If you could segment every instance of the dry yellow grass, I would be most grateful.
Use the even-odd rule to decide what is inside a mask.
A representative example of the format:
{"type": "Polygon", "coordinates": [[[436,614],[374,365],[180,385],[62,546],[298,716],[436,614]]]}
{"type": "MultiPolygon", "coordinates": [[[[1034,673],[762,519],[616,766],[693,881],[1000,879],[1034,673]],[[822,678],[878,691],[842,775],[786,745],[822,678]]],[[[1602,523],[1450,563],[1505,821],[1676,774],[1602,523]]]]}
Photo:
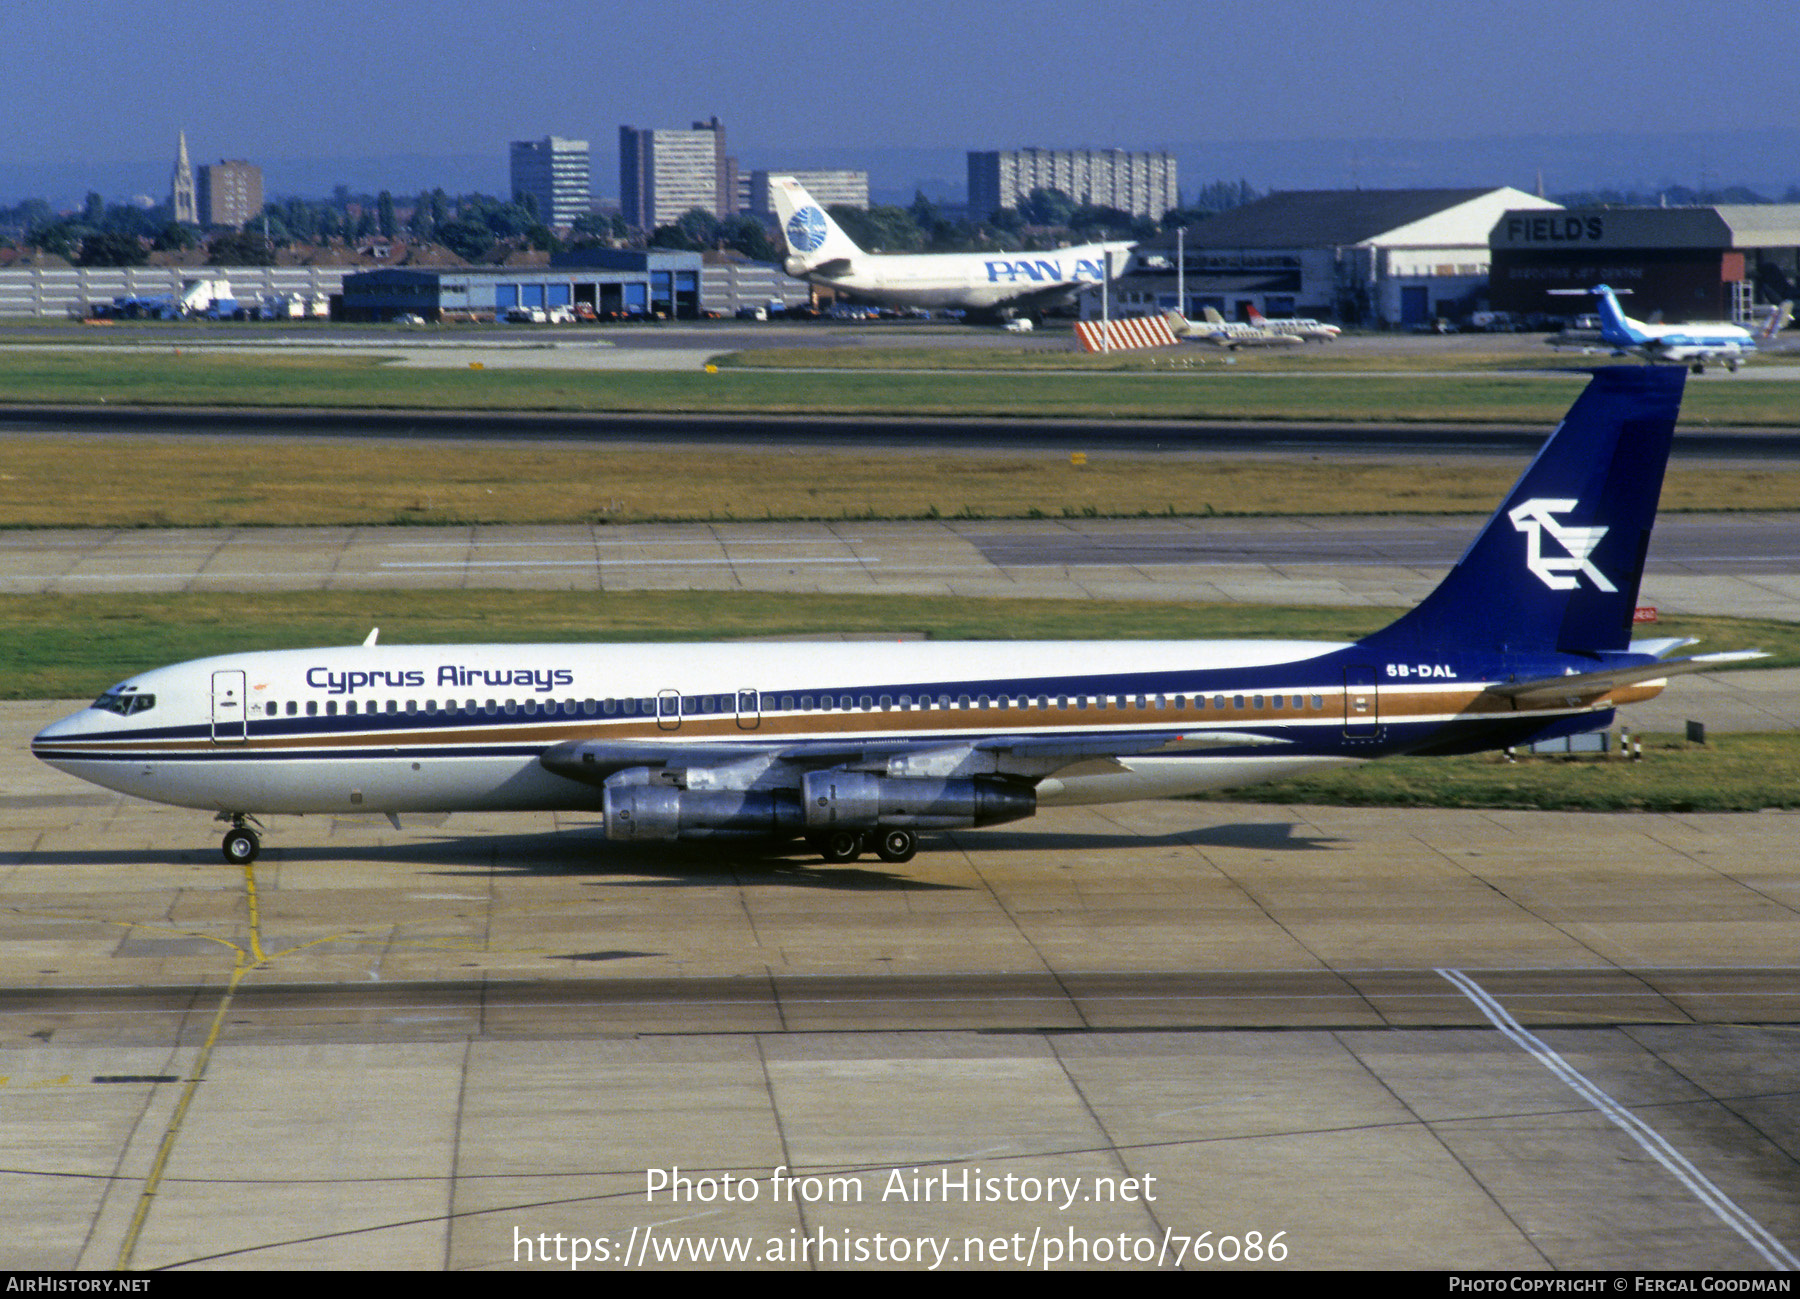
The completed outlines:
{"type": "MultiPolygon", "coordinates": [[[[789,518],[1022,517],[1488,511],[1525,463],[1400,464],[1262,459],[1232,460],[1110,456],[1096,449],[1079,470],[1063,455],[970,456],[921,454],[657,452],[506,446],[278,441],[231,442],[140,439],[118,444],[14,436],[0,439],[0,524],[11,526],[224,526],[483,522],[502,523],[789,518]]],[[[1800,472],[1743,469],[1677,469],[1670,472],[1663,509],[1800,510],[1800,472]]]]}

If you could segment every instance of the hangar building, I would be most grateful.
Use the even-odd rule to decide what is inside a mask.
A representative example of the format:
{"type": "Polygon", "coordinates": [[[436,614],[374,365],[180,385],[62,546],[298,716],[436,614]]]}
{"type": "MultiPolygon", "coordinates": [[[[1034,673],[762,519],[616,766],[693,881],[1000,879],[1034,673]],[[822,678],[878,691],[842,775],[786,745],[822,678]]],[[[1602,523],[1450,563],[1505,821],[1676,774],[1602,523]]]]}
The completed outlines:
{"type": "Polygon", "coordinates": [[[1494,310],[1569,315],[1593,310],[1590,300],[1550,294],[1552,289],[1585,289],[1601,282],[1633,293],[1623,305],[1630,315],[1646,319],[1659,310],[1668,323],[1751,319],[1757,306],[1800,298],[1800,204],[1764,204],[1674,208],[1580,207],[1555,212],[1507,211],[1495,225],[1489,238],[1492,251],[1491,300],[1494,310]]]}
{"type": "Polygon", "coordinates": [[[1192,318],[1211,305],[1229,318],[1243,319],[1252,304],[1269,317],[1297,315],[1336,319],[1352,324],[1415,325],[1442,315],[1464,315],[1487,285],[1490,235],[1503,213],[1525,210],[1560,210],[1558,205],[1510,187],[1453,189],[1282,191],[1189,226],[1183,232],[1185,275],[1178,277],[1175,262],[1177,235],[1171,232],[1139,245],[1132,266],[1117,287],[1118,310],[1143,315],[1178,306],[1192,318]]]}

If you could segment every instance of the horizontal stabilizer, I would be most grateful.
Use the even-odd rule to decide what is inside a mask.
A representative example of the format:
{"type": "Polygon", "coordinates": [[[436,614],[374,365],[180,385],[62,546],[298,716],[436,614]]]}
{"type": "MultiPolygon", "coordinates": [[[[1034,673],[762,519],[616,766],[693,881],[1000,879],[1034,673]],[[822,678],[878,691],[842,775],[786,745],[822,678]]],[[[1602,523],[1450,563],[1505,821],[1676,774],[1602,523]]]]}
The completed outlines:
{"type": "Polygon", "coordinates": [[[1768,657],[1763,651],[1734,651],[1695,656],[1627,667],[1544,678],[1489,687],[1490,692],[1526,705],[1542,705],[1573,697],[1590,697],[1616,688],[1768,657]]]}

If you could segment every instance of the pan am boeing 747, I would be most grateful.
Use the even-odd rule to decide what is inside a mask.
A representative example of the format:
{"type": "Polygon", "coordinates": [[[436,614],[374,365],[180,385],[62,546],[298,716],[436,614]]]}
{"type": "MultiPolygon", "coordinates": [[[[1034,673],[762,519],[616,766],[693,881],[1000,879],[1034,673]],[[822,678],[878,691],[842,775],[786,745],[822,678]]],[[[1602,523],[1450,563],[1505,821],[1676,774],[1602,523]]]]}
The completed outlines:
{"type": "Polygon", "coordinates": [[[1617,706],[1657,695],[1665,678],[1756,654],[1663,658],[1686,641],[1630,642],[1634,607],[1686,372],[1676,367],[1610,367],[1598,370],[1541,452],[1439,586],[1413,612],[1352,644],[1269,641],[813,644],[376,645],[230,654],[139,673],[34,738],[35,755],[63,771],[142,799],[217,812],[227,861],[247,864],[260,850],[256,814],[459,811],[580,810],[602,814],[608,839],[804,838],[830,862],[849,862],[870,849],[891,863],[911,858],[920,833],[1017,821],[1043,806],[1173,797],[1392,754],[1460,754],[1603,728],[1617,706]]]}
{"type": "Polygon", "coordinates": [[[788,252],[786,273],[861,300],[888,306],[957,309],[990,316],[1028,315],[1072,303],[1078,294],[1116,276],[1124,266],[1132,245],[1127,242],[1108,242],[1044,251],[923,254],[874,254],[860,248],[793,177],[772,177],[769,185],[788,252]]]}

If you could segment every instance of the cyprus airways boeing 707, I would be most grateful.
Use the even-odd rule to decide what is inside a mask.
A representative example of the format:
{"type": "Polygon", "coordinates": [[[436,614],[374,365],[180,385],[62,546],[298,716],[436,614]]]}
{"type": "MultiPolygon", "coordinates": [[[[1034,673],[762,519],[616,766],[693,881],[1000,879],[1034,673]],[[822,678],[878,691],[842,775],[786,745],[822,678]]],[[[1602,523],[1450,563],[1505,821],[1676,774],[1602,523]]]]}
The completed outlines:
{"type": "Polygon", "coordinates": [[[1042,806],[1171,797],[1393,754],[1463,754],[1605,727],[1616,706],[1656,695],[1666,677],[1757,655],[1749,652],[1666,659],[1683,641],[1630,642],[1634,607],[1686,372],[1675,367],[1599,369],[1549,441],[1444,580],[1415,610],[1358,643],[1231,641],[611,645],[375,645],[231,654],[138,673],[33,739],[39,758],[83,779],[148,800],[213,811],[228,824],[225,859],[246,864],[259,853],[258,813],[593,810],[614,840],[804,838],[830,862],[849,862],[870,849],[891,863],[912,857],[919,833],[1018,821],[1042,806]]]}

